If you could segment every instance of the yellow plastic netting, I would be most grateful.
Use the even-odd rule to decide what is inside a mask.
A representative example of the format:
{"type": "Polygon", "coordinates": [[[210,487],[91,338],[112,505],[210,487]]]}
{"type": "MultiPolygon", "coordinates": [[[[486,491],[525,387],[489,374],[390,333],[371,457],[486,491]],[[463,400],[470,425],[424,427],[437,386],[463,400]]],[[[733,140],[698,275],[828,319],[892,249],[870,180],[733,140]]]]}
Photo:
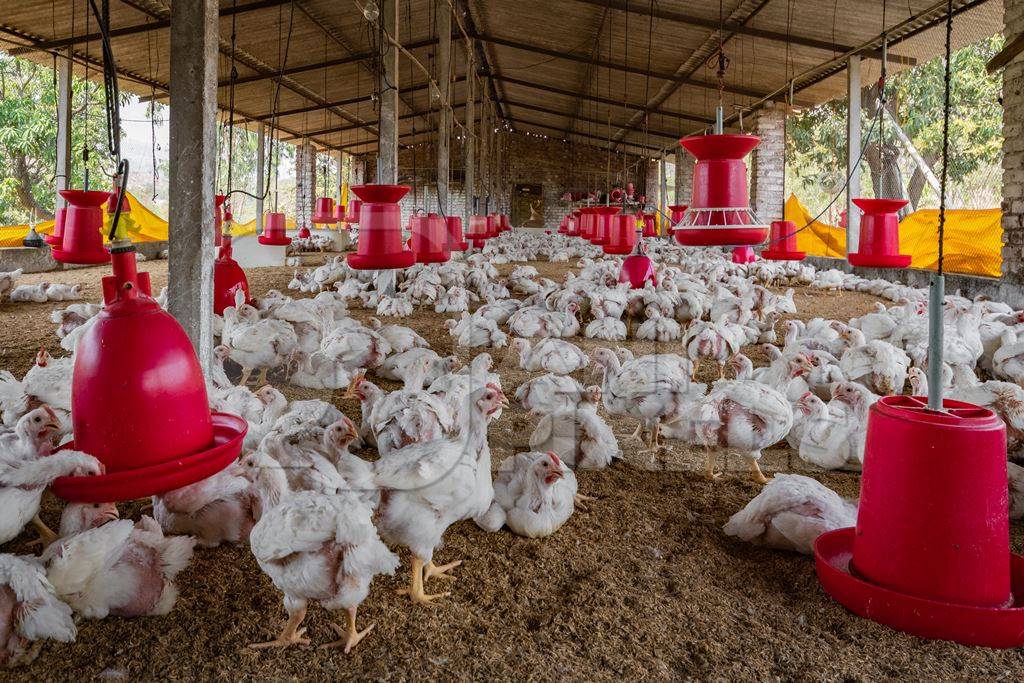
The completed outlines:
{"type": "MultiPolygon", "coordinates": [[[[948,272],[995,277],[1001,277],[1002,230],[1000,209],[965,210],[948,210],[946,214],[944,267],[948,272]]],[[[935,209],[923,209],[914,212],[900,222],[900,252],[912,256],[911,268],[936,270],[938,261],[937,233],[939,212],[935,209]]],[[[811,255],[838,258],[846,258],[846,240],[845,229],[815,221],[797,235],[799,249],[811,255]]],[[[800,228],[808,224],[814,216],[806,209],[794,194],[785,203],[785,218],[800,228]]]]}

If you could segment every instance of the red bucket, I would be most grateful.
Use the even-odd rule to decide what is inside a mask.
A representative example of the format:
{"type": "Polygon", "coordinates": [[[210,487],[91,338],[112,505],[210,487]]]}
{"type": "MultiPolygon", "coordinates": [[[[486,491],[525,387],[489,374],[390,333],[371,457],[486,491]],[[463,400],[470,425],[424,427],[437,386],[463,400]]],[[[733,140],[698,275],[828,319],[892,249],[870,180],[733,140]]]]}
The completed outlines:
{"type": "Polygon", "coordinates": [[[899,254],[899,224],[898,211],[908,204],[907,200],[893,199],[878,199],[856,198],[852,202],[863,211],[860,226],[858,252],[848,254],[849,263],[855,266],[879,268],[904,268],[910,265],[912,259],[910,255],[899,254]]]}
{"type": "Polygon", "coordinates": [[[792,260],[796,261],[803,260],[806,256],[805,252],[799,251],[797,244],[797,229],[793,221],[774,221],[771,225],[768,247],[761,252],[761,257],[768,260],[792,260]]]}
{"type": "Polygon", "coordinates": [[[359,218],[360,230],[356,254],[349,254],[347,258],[349,266],[358,270],[379,270],[405,268],[412,266],[415,261],[415,253],[404,248],[402,233],[399,202],[409,190],[409,186],[399,185],[361,185],[352,187],[352,191],[362,200],[359,218]]]}
{"type": "Polygon", "coordinates": [[[61,245],[52,248],[51,254],[54,259],[62,263],[87,265],[104,263],[110,260],[110,254],[103,245],[104,210],[101,208],[109,198],[109,193],[100,191],[63,190],[59,193],[67,201],[61,245]]]}

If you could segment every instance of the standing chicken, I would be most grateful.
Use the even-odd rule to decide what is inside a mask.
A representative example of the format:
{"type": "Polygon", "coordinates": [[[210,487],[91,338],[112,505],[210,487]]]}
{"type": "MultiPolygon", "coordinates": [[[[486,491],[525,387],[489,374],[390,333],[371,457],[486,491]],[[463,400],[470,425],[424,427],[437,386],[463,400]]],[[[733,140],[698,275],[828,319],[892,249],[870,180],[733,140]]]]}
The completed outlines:
{"type": "Polygon", "coordinates": [[[513,358],[517,357],[521,368],[527,371],[543,371],[559,375],[568,375],[587,366],[590,359],[575,345],[558,338],[550,337],[540,340],[532,349],[529,340],[517,338],[512,341],[508,349],[509,356],[513,358]]]}
{"type": "Polygon", "coordinates": [[[732,516],[724,528],[726,534],[757,545],[812,554],[814,542],[821,534],[835,529],[856,526],[857,504],[842,498],[835,492],[814,479],[805,476],[792,474],[776,474],[755,498],[741,510],[732,516]]]}
{"type": "Polygon", "coordinates": [[[873,392],[882,395],[902,394],[911,360],[904,351],[885,341],[877,340],[865,343],[863,332],[851,328],[841,333],[841,338],[853,340],[853,345],[842,354],[840,361],[840,369],[847,380],[860,382],[873,392]]]}
{"type": "Polygon", "coordinates": [[[577,483],[574,473],[552,452],[534,452],[519,453],[506,458],[499,466],[494,482],[494,499],[486,513],[476,521],[479,526],[488,532],[496,532],[506,525],[516,534],[529,538],[539,538],[551,535],[567,521],[574,511],[574,500],[577,493],[577,483]]]}
{"type": "Polygon", "coordinates": [[[327,610],[346,609],[348,616],[347,628],[331,625],[342,638],[326,646],[343,648],[347,654],[373,629],[373,625],[360,632],[356,626],[357,607],[367,598],[371,581],[376,574],[393,574],[399,563],[398,557],[382,543],[371,521],[371,510],[355,496],[347,493],[328,495],[311,492],[301,492],[287,497],[278,505],[267,511],[253,529],[250,538],[251,549],[260,567],[284,595],[284,605],[289,617],[281,633],[272,641],[253,644],[253,648],[260,649],[309,643],[301,626],[310,600],[316,600],[327,610]]]}
{"type": "Polygon", "coordinates": [[[377,466],[376,482],[381,491],[381,501],[376,522],[382,536],[389,543],[407,546],[413,553],[410,589],[406,592],[414,602],[428,603],[447,594],[430,595],[424,592],[424,581],[435,575],[441,575],[459,565],[461,560],[435,568],[432,561],[434,551],[441,546],[444,532],[457,521],[475,518],[487,511],[493,499],[490,450],[487,440],[487,429],[491,416],[508,403],[500,389],[488,386],[473,392],[470,401],[471,409],[464,412],[457,438],[410,445],[394,452],[377,466]]]}
{"type": "Polygon", "coordinates": [[[73,642],[77,634],[70,607],[58,598],[42,567],[34,557],[19,557],[8,554],[0,554],[0,667],[11,668],[32,662],[37,656],[41,643],[29,644],[46,639],[62,642],[73,642]]]}

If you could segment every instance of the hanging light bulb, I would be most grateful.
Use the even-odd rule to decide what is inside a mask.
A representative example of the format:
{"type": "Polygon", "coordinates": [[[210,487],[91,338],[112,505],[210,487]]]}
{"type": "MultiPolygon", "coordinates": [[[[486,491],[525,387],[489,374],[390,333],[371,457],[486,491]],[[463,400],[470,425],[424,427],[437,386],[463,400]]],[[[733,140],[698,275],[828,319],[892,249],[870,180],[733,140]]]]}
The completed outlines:
{"type": "Polygon", "coordinates": [[[362,9],[363,15],[366,20],[370,22],[375,22],[379,16],[379,8],[377,4],[371,0],[365,4],[362,9]]]}

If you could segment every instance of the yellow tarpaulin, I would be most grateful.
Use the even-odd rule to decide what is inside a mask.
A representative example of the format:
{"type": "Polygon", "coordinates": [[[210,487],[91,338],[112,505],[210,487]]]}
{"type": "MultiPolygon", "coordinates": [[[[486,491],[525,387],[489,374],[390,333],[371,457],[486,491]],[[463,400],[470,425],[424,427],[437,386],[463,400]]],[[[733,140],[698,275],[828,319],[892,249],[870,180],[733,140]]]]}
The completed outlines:
{"type": "MultiPolygon", "coordinates": [[[[1001,277],[1002,230],[1000,209],[965,210],[947,210],[944,232],[944,269],[950,272],[993,277],[1001,277]]],[[[939,212],[935,209],[923,209],[914,212],[900,222],[900,252],[912,256],[911,268],[930,270],[938,269],[938,226],[939,212]]],[[[797,235],[798,247],[810,255],[846,258],[845,229],[814,221],[797,235]]],[[[785,217],[801,229],[814,217],[793,194],[785,204],[785,217]]]]}

